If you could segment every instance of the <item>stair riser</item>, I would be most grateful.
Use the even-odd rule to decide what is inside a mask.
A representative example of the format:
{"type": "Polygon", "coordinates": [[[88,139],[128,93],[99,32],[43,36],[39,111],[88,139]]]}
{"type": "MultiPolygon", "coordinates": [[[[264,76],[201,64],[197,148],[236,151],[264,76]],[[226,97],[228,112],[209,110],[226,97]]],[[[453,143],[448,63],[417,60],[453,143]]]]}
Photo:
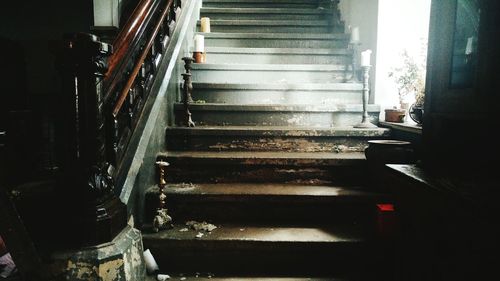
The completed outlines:
{"type": "Polygon", "coordinates": [[[367,146],[366,139],[330,137],[266,137],[244,136],[170,136],[167,131],[166,141],[167,143],[167,150],[182,151],[192,150],[195,151],[266,151],[311,152],[363,152],[367,146]]]}
{"type": "Polygon", "coordinates": [[[259,48],[343,48],[347,47],[347,40],[330,40],[308,39],[267,39],[245,38],[214,38],[206,37],[205,40],[206,46],[217,47],[236,47],[259,48]]]}
{"type": "Polygon", "coordinates": [[[168,159],[167,161],[172,165],[167,176],[169,182],[218,183],[229,183],[246,182],[259,183],[268,182],[275,183],[292,182],[296,183],[309,182],[334,182],[339,184],[346,183],[360,182],[367,175],[366,165],[359,164],[351,167],[313,166],[304,165],[301,167],[286,165],[214,165],[213,163],[193,164],[188,160],[180,160],[168,159]]]}
{"type": "MultiPolygon", "coordinates": [[[[341,201],[325,197],[314,196],[309,198],[304,196],[285,197],[281,196],[210,196],[204,195],[192,196],[184,196],[180,194],[172,194],[168,193],[166,201],[170,214],[178,224],[191,220],[202,221],[210,221],[223,224],[240,223],[251,225],[256,224],[277,223],[296,225],[313,225],[320,222],[331,224],[339,223],[346,224],[356,223],[360,225],[366,225],[368,231],[374,231],[376,219],[375,207],[378,202],[364,198],[358,200],[354,198],[345,198],[341,201]]],[[[147,193],[145,202],[146,210],[145,216],[148,221],[152,221],[158,206],[158,193],[147,193]]]]}
{"type": "Polygon", "coordinates": [[[365,272],[373,267],[377,260],[370,246],[359,243],[282,243],[246,241],[242,243],[238,241],[196,241],[163,241],[159,243],[144,238],[144,247],[150,249],[158,263],[160,268],[168,268],[169,272],[210,272],[216,275],[227,274],[244,275],[277,274],[288,276],[295,274],[300,275],[307,274],[311,275],[332,273],[337,274],[357,272],[361,271],[365,272]]]}
{"type": "MultiPolygon", "coordinates": [[[[357,124],[361,121],[361,112],[274,112],[232,111],[199,111],[191,109],[193,119],[197,125],[216,125],[220,126],[229,125],[283,126],[293,125],[297,126],[328,127],[334,127],[353,126],[357,124]]],[[[183,110],[176,110],[176,121],[178,125],[182,125],[183,115],[183,110]]],[[[370,115],[371,122],[377,123],[379,112],[371,112],[370,115]]]]}
{"type": "MultiPolygon", "coordinates": [[[[211,32],[239,33],[327,33],[333,30],[328,26],[278,26],[256,25],[225,25],[211,24],[211,32]]],[[[198,24],[198,31],[200,31],[200,27],[198,24]]]]}
{"type": "Polygon", "coordinates": [[[316,55],[276,54],[252,54],[230,53],[219,53],[207,52],[207,63],[231,63],[254,64],[330,64],[338,64],[347,65],[351,63],[351,57],[344,55],[316,55]]]}
{"type": "Polygon", "coordinates": [[[228,13],[206,12],[201,11],[201,17],[208,17],[212,20],[328,20],[331,16],[327,14],[296,14],[264,13],[228,13]]]}
{"type": "Polygon", "coordinates": [[[238,104],[242,105],[247,104],[360,104],[362,101],[361,91],[304,91],[284,90],[280,91],[272,90],[253,90],[235,89],[231,90],[209,89],[199,89],[195,88],[192,95],[194,100],[200,100],[209,103],[217,103],[238,104]]]}
{"type": "Polygon", "coordinates": [[[318,7],[318,4],[312,3],[275,3],[271,2],[263,3],[249,3],[225,2],[227,3],[221,2],[218,3],[214,2],[204,2],[202,7],[211,8],[304,8],[313,9],[318,7]]]}
{"type": "Polygon", "coordinates": [[[297,83],[325,83],[342,82],[348,77],[348,73],[344,71],[304,71],[298,70],[294,71],[272,70],[230,70],[197,69],[193,69],[192,74],[193,82],[216,83],[250,83],[285,82],[287,81],[297,83]]]}

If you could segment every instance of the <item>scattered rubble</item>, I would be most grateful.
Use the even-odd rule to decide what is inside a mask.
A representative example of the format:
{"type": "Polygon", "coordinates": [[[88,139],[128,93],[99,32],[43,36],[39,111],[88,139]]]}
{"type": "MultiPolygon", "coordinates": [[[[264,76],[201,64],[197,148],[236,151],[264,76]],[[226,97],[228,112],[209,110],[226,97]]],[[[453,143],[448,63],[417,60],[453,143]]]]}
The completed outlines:
{"type": "Polygon", "coordinates": [[[165,274],[158,274],[157,277],[157,281],[163,281],[167,280],[171,278],[169,275],[165,274]]]}
{"type": "Polygon", "coordinates": [[[183,183],[185,182],[177,184],[171,186],[171,187],[176,188],[195,188],[196,186],[195,184],[191,183],[183,183]]]}
{"type": "Polygon", "coordinates": [[[199,239],[203,237],[204,235],[204,233],[200,232],[195,236],[195,237],[199,239]]]}
{"type": "Polygon", "coordinates": [[[180,232],[186,232],[190,229],[186,228],[183,228],[178,231],[180,232]]]}
{"type": "Polygon", "coordinates": [[[200,223],[201,222],[193,221],[187,221],[185,225],[196,231],[201,231],[210,232],[217,228],[218,227],[214,225],[206,222],[204,221],[200,223]]]}

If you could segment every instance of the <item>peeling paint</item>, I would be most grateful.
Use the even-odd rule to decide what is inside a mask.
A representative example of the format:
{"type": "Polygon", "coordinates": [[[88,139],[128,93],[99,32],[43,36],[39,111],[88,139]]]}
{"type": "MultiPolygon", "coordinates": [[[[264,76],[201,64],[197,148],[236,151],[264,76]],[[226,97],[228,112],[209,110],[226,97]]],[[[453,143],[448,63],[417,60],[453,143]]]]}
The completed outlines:
{"type": "Polygon", "coordinates": [[[116,281],[123,280],[121,272],[123,271],[124,263],[123,259],[118,259],[110,261],[104,263],[99,266],[99,276],[102,281],[116,281]]]}
{"type": "Polygon", "coordinates": [[[97,268],[96,266],[90,263],[86,262],[74,262],[70,260],[69,260],[67,265],[66,270],[69,274],[67,275],[71,276],[75,276],[76,280],[88,281],[92,280],[96,280],[97,268]]]}

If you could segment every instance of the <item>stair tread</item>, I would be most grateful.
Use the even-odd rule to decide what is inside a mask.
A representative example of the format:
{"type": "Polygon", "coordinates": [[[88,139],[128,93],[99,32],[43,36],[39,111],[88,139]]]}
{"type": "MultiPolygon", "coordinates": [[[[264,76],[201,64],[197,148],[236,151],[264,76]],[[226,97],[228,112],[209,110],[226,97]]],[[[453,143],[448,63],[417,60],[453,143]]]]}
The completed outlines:
{"type": "Polygon", "coordinates": [[[237,160],[242,159],[273,159],[277,160],[281,159],[285,160],[288,159],[330,160],[366,160],[364,153],[360,152],[337,153],[331,152],[260,152],[250,151],[252,152],[242,151],[233,152],[231,151],[220,151],[215,152],[209,151],[168,151],[159,154],[162,157],[189,158],[212,159],[233,159],[237,160]]]}
{"type": "Polygon", "coordinates": [[[309,3],[314,4],[319,3],[319,0],[274,0],[270,2],[269,0],[203,0],[203,3],[309,3]]]}
{"type": "MultiPolygon", "coordinates": [[[[362,112],[362,104],[288,104],[290,105],[282,104],[245,104],[247,105],[237,104],[211,103],[194,103],[190,104],[190,111],[202,110],[213,111],[215,110],[220,111],[243,111],[266,112],[362,112]]],[[[380,105],[370,104],[367,107],[368,112],[376,112],[380,111],[380,105]]],[[[176,103],[175,106],[178,109],[183,108],[183,103],[176,103]]]]}
{"type": "MultiPolygon", "coordinates": [[[[341,198],[346,199],[350,198],[354,199],[367,198],[385,198],[386,194],[365,191],[355,187],[348,187],[329,185],[324,185],[273,183],[218,183],[214,184],[208,183],[191,184],[181,183],[176,184],[169,184],[164,191],[167,194],[197,195],[216,196],[281,196],[306,197],[320,197],[341,198]]],[[[148,193],[159,193],[159,188],[155,186],[148,189],[148,193]]]]}
{"type": "Polygon", "coordinates": [[[271,243],[307,243],[361,243],[366,241],[367,237],[359,227],[351,224],[347,225],[324,226],[318,227],[285,227],[241,225],[219,225],[215,224],[217,228],[200,238],[195,237],[200,232],[194,230],[180,231],[187,227],[183,224],[177,224],[171,229],[156,233],[143,233],[143,238],[150,245],[152,240],[157,242],[166,241],[177,241],[181,240],[196,241],[203,244],[203,241],[229,241],[271,243]]]}
{"type": "Polygon", "coordinates": [[[192,70],[232,70],[255,71],[284,71],[282,72],[291,71],[343,71],[346,69],[346,65],[325,65],[303,64],[236,64],[214,63],[193,63],[192,66],[192,70]]]}
{"type": "Polygon", "coordinates": [[[206,50],[207,53],[227,53],[250,54],[289,54],[312,55],[320,55],[318,54],[327,55],[350,55],[353,53],[345,48],[307,48],[257,48],[235,47],[207,47],[206,50]]]}
{"type": "MultiPolygon", "coordinates": [[[[215,20],[211,20],[210,23],[212,26],[223,25],[238,25],[259,26],[328,26],[331,24],[326,20],[269,20],[255,19],[257,20],[249,19],[219,19],[215,20]]],[[[200,25],[202,21],[198,20],[198,25],[200,25]]]]}
{"type": "Polygon", "coordinates": [[[360,129],[349,127],[316,127],[288,126],[205,126],[200,126],[196,127],[169,127],[166,129],[168,135],[172,135],[176,134],[183,135],[229,135],[233,136],[250,135],[272,137],[272,136],[305,137],[309,136],[318,137],[333,137],[337,136],[358,137],[388,137],[390,133],[390,129],[384,128],[376,128],[360,129]]]}
{"type": "MultiPolygon", "coordinates": [[[[251,280],[256,281],[254,280],[265,281],[342,281],[347,279],[333,278],[325,278],[303,277],[264,277],[260,276],[256,277],[257,276],[251,277],[213,277],[212,273],[209,277],[201,277],[204,275],[209,275],[207,274],[197,274],[199,275],[191,274],[184,274],[181,276],[171,275],[172,280],[197,281],[247,281],[251,280]]],[[[157,281],[156,276],[147,276],[145,281],[157,281]]]]}
{"type": "Polygon", "coordinates": [[[327,9],[307,8],[231,8],[209,7],[201,7],[201,14],[206,13],[232,13],[245,14],[249,13],[266,14],[327,14],[331,11],[327,9]]]}
{"type": "Polygon", "coordinates": [[[200,88],[233,89],[271,90],[316,90],[349,90],[358,91],[362,90],[363,85],[360,83],[295,83],[292,81],[284,81],[280,83],[232,83],[202,82],[198,82],[194,81],[193,84],[194,88],[200,88]]]}
{"type": "Polygon", "coordinates": [[[196,34],[204,35],[206,39],[207,38],[224,38],[247,39],[309,39],[330,40],[335,39],[339,40],[345,39],[349,39],[350,35],[342,33],[333,34],[329,33],[328,34],[324,33],[244,33],[242,32],[236,33],[212,32],[208,33],[198,32],[196,34]]]}

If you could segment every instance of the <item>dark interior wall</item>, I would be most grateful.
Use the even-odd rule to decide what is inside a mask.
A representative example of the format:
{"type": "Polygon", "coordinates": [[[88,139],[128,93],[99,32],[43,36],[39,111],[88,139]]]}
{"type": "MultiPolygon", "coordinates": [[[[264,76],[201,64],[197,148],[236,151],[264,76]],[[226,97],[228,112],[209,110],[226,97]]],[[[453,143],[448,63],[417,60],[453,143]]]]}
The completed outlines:
{"type": "Polygon", "coordinates": [[[499,149],[495,142],[498,123],[500,88],[500,73],[497,68],[500,63],[500,2],[496,0],[488,0],[480,1],[481,13],[477,49],[474,55],[478,61],[472,85],[456,87],[451,87],[452,64],[455,21],[456,0],[435,0],[432,5],[431,20],[431,30],[429,41],[428,77],[423,130],[427,164],[440,168],[445,167],[472,172],[486,171],[492,167],[499,149]]]}
{"type": "Polygon", "coordinates": [[[55,65],[55,58],[54,47],[61,42],[64,33],[73,32],[88,32],[93,21],[92,0],[78,1],[57,0],[43,1],[28,0],[26,1],[9,1],[1,5],[0,28],[0,61],[2,68],[0,95],[0,130],[7,130],[7,160],[9,164],[9,175],[13,178],[29,180],[29,171],[44,169],[54,164],[47,164],[55,154],[49,151],[54,148],[55,130],[54,120],[57,120],[57,111],[61,85],[55,65]]]}
{"type": "MultiPolygon", "coordinates": [[[[63,34],[69,32],[88,32],[93,21],[92,8],[92,0],[80,1],[53,0],[49,1],[10,1],[6,6],[2,5],[2,13],[0,29],[0,35],[3,40],[9,40],[14,41],[15,47],[24,54],[24,58],[15,58],[16,60],[24,59],[25,63],[26,83],[26,88],[28,96],[40,94],[50,94],[58,91],[59,87],[57,78],[57,74],[54,67],[54,57],[51,51],[50,43],[61,39],[63,34]]],[[[3,52],[2,56],[10,56],[3,52]]],[[[10,85],[15,89],[18,85],[10,85]]]]}

